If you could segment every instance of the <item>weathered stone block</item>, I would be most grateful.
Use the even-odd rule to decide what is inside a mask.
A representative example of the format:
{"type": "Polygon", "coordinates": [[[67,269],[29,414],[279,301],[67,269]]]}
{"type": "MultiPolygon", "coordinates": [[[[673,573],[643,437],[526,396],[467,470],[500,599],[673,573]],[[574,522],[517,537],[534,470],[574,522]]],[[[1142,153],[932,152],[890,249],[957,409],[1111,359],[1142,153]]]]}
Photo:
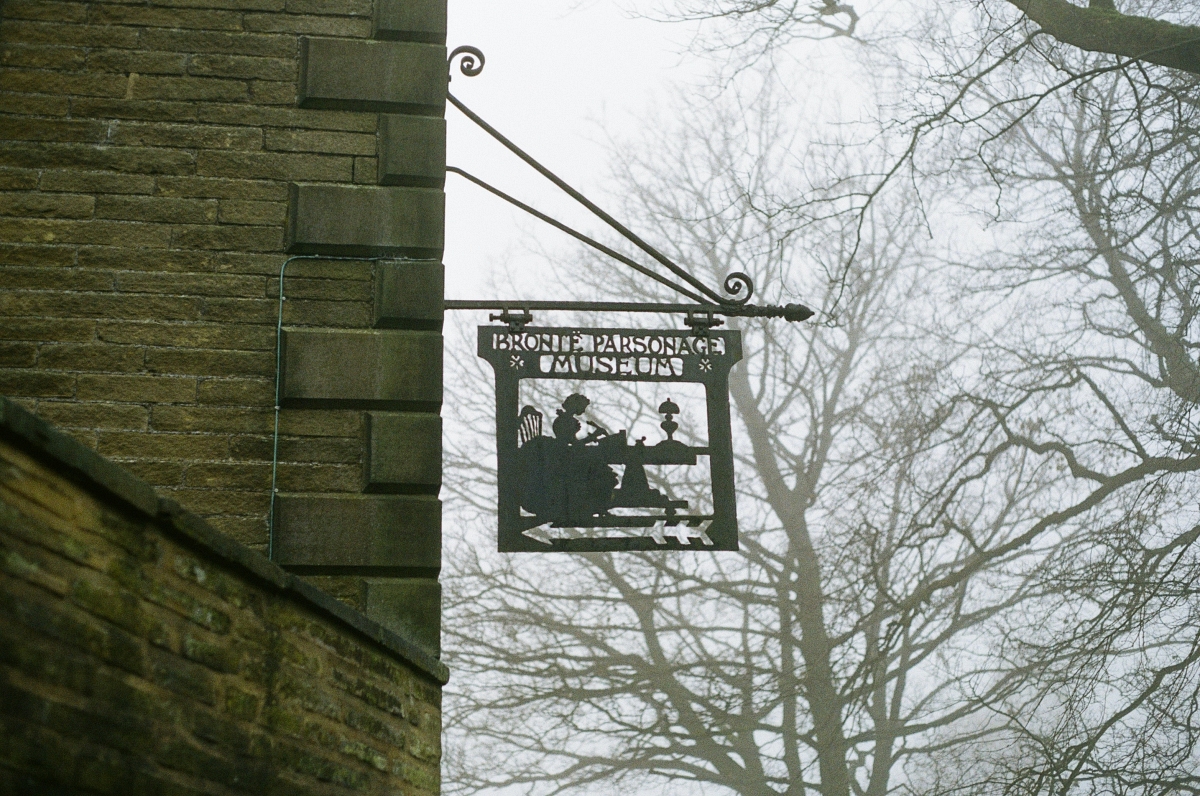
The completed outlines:
{"type": "Polygon", "coordinates": [[[374,33],[376,39],[397,40],[441,44],[445,42],[447,29],[447,5],[445,0],[377,0],[374,33]]]}
{"type": "Polygon", "coordinates": [[[363,330],[289,330],[284,331],[282,398],[285,406],[317,408],[322,407],[437,411],[442,399],[442,336],[436,332],[363,330]]]}
{"type": "Polygon", "coordinates": [[[289,199],[288,251],[300,254],[322,254],[336,256],[373,256],[386,255],[439,258],[443,249],[445,194],[439,189],[342,185],[292,184],[289,199]]]}
{"type": "Polygon", "coordinates": [[[375,272],[374,305],[375,326],[385,328],[440,329],[443,319],[444,285],[444,267],[438,260],[378,263],[375,272]]]}
{"type": "Polygon", "coordinates": [[[447,83],[445,47],[420,43],[303,37],[301,41],[301,69],[297,103],[304,108],[403,113],[443,116],[447,83]]]}
{"type": "Polygon", "coordinates": [[[402,185],[428,187],[441,187],[445,180],[446,150],[446,121],[442,118],[394,115],[381,115],[378,136],[378,183],[385,185],[402,185]]]}
{"type": "Polygon", "coordinates": [[[441,538],[441,502],[434,496],[362,496],[284,495],[276,500],[274,559],[280,566],[312,574],[367,573],[435,577],[440,568],[441,538]]]}
{"type": "Polygon", "coordinates": [[[436,494],[441,485],[442,451],[441,443],[442,425],[440,416],[426,413],[395,413],[373,412],[368,414],[368,449],[366,459],[366,483],[368,492],[429,493],[436,494]]]}
{"type": "Polygon", "coordinates": [[[408,578],[410,579],[368,579],[365,584],[365,613],[369,618],[394,631],[405,635],[432,651],[434,655],[440,657],[441,587],[437,580],[408,578]]]}

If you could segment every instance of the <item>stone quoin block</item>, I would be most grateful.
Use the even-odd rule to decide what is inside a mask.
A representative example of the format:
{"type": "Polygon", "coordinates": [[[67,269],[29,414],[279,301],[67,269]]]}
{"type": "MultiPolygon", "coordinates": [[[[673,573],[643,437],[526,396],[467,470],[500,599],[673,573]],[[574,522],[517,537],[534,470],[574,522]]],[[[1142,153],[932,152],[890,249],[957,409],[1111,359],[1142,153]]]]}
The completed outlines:
{"type": "Polygon", "coordinates": [[[440,657],[441,587],[435,580],[421,579],[392,579],[384,580],[368,579],[365,583],[365,614],[371,619],[396,632],[404,634],[431,651],[435,656],[440,657]]]}
{"type": "Polygon", "coordinates": [[[444,267],[439,261],[383,262],[376,264],[374,292],[374,323],[376,327],[389,328],[440,329],[443,321],[444,267]]]}
{"type": "Polygon", "coordinates": [[[438,45],[408,42],[304,37],[301,41],[301,61],[298,101],[301,108],[416,114],[441,117],[444,112],[446,88],[446,48],[438,45]]]}
{"type": "Polygon", "coordinates": [[[336,574],[340,572],[391,574],[435,578],[440,568],[441,538],[441,502],[434,496],[391,496],[282,494],[277,497],[275,511],[274,562],[287,568],[312,574],[336,574]]]}
{"type": "Polygon", "coordinates": [[[284,407],[349,409],[354,408],[408,411],[437,411],[442,401],[442,337],[439,333],[418,331],[288,329],[284,331],[283,348],[282,398],[284,407]]]}
{"type": "Polygon", "coordinates": [[[310,184],[292,184],[289,197],[288,249],[291,253],[358,257],[383,256],[440,257],[444,239],[444,193],[439,189],[310,184]]]}
{"type": "Polygon", "coordinates": [[[385,185],[398,185],[441,188],[444,184],[446,160],[446,121],[442,118],[388,114],[380,116],[378,136],[378,183],[385,185]]]}
{"type": "Polygon", "coordinates": [[[443,0],[377,0],[375,6],[374,39],[425,42],[435,44],[442,44],[446,41],[447,25],[447,3],[443,0]]]}
{"type": "Polygon", "coordinates": [[[370,412],[367,417],[368,444],[365,479],[367,492],[392,492],[436,494],[441,485],[442,453],[441,443],[442,425],[440,416],[434,414],[370,412]]]}

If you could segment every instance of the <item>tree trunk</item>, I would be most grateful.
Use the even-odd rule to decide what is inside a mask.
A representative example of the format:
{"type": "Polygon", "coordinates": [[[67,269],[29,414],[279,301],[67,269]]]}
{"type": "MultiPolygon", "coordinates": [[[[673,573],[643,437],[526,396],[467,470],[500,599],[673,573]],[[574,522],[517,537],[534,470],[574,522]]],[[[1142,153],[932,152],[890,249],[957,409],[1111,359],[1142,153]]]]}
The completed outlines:
{"type": "Polygon", "coordinates": [[[768,423],[757,405],[744,367],[738,367],[731,372],[730,386],[732,394],[748,430],[757,468],[764,481],[770,505],[783,524],[791,541],[791,555],[796,576],[796,618],[800,626],[799,648],[804,662],[803,688],[813,721],[822,796],[850,796],[850,785],[846,759],[848,747],[843,726],[842,704],[834,678],[831,661],[831,646],[823,615],[824,600],[822,590],[820,566],[808,532],[803,497],[787,487],[771,444],[768,423]]]}

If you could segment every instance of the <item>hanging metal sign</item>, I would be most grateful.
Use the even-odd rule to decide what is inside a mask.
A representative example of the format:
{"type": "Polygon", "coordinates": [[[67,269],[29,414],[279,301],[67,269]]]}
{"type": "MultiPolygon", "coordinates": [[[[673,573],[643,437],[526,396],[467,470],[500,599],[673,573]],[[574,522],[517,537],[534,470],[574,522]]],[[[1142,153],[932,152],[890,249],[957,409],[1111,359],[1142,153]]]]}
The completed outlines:
{"type": "MultiPolygon", "coordinates": [[[[721,292],[714,290],[581,194],[471,110],[450,92],[446,99],[493,138],[669,272],[669,277],[532,207],[479,178],[451,165],[446,169],[693,302],[685,304],[612,302],[453,300],[443,302],[446,310],[502,309],[490,318],[508,325],[478,327],[478,353],[495,369],[499,546],[500,552],[547,551],[595,552],[676,549],[738,550],[738,539],[728,389],[728,372],[742,357],[740,331],[711,331],[724,322],[713,316],[783,319],[795,323],[813,316],[813,310],[797,303],[781,306],[749,304],[755,285],[746,272],[725,273],[721,292]],[[626,385],[674,383],[703,386],[707,428],[681,428],[680,420],[693,417],[691,404],[668,397],[658,403],[660,438],[651,442],[627,428],[612,431],[588,416],[599,381],[626,385]],[[533,310],[686,314],[690,330],[531,327],[533,310]],[[527,392],[530,400],[522,401],[522,383],[551,381],[527,392]]],[[[449,54],[448,69],[458,57],[461,74],[471,77],[481,73],[485,57],[477,48],[462,45],[449,54]]]]}
{"type": "Polygon", "coordinates": [[[500,552],[543,551],[583,552],[678,549],[737,550],[738,544],[728,389],[728,370],[742,358],[740,331],[710,331],[479,326],[477,351],[495,371],[499,539],[500,552]],[[627,429],[610,430],[589,419],[587,385],[570,382],[674,382],[704,386],[707,445],[689,445],[675,438],[681,407],[671,397],[659,404],[661,439],[631,439],[627,429]],[[671,483],[653,479],[662,489],[650,486],[646,468],[701,467],[706,458],[711,487],[711,511],[702,511],[672,493],[671,483]],[[522,381],[551,379],[557,384],[537,392],[545,405],[521,404],[522,381]]]}

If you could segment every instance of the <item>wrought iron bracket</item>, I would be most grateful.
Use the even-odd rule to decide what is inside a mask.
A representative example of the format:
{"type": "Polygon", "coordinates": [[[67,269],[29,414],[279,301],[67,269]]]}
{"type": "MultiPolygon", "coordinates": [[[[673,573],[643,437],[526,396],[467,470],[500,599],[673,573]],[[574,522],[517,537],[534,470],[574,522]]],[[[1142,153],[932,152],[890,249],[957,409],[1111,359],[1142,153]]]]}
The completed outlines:
{"type": "MultiPolygon", "coordinates": [[[[459,168],[448,166],[447,172],[459,175],[539,219],[569,234],[610,257],[653,279],[705,307],[711,303],[715,308],[728,309],[746,307],[754,292],[754,282],[748,274],[737,272],[729,273],[722,282],[723,294],[712,289],[618,221],[502,134],[454,96],[447,91],[447,99],[469,119],[531,167],[537,171],[661,265],[684,284],[658,273],[535,209],[459,168]]],[[[448,81],[458,58],[460,73],[471,78],[482,72],[486,59],[480,49],[470,46],[459,46],[450,53],[447,63],[448,81]]],[[[801,320],[812,315],[812,311],[800,305],[787,305],[778,315],[759,313],[758,317],[784,317],[789,320],[801,320]]]]}

